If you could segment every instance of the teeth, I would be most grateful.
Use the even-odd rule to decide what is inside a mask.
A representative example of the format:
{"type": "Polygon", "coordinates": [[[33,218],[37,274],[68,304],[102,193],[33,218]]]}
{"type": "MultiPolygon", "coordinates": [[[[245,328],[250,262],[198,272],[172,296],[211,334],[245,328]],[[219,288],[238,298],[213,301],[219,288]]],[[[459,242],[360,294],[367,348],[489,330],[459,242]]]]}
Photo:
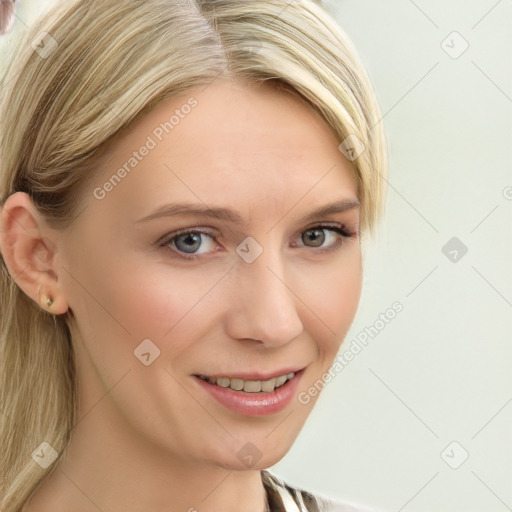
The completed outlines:
{"type": "Polygon", "coordinates": [[[218,385],[225,388],[230,386],[230,379],[228,378],[220,377],[222,378],[218,378],[216,382],[217,384],[218,385]]]}
{"type": "Polygon", "coordinates": [[[215,379],[201,374],[199,377],[213,384],[216,384],[221,387],[226,388],[230,388],[237,391],[243,391],[248,393],[267,392],[271,392],[275,389],[281,386],[286,382],[294,377],[296,373],[292,372],[291,373],[264,381],[244,380],[239,378],[217,377],[215,379]]]}
{"type": "Polygon", "coordinates": [[[260,392],[261,390],[261,381],[249,381],[251,380],[245,381],[243,391],[252,393],[255,392],[260,392]]]}
{"type": "Polygon", "coordinates": [[[271,392],[275,389],[276,385],[276,378],[272,378],[272,379],[265,381],[261,382],[261,390],[265,392],[271,392]]]}
{"type": "Polygon", "coordinates": [[[285,376],[280,376],[276,378],[276,387],[278,387],[285,383],[288,379],[287,375],[283,375],[285,376]]]}
{"type": "Polygon", "coordinates": [[[235,390],[239,391],[243,389],[244,387],[244,381],[241,379],[234,378],[232,379],[228,379],[226,380],[230,380],[230,387],[235,390]]]}

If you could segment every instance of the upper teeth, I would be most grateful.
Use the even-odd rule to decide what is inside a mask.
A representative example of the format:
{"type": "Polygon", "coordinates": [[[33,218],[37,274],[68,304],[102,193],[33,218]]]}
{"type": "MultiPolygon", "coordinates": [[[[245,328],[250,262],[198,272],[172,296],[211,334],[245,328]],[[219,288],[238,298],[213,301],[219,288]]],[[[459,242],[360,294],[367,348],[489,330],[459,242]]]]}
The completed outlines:
{"type": "Polygon", "coordinates": [[[213,378],[202,375],[199,377],[209,382],[225,388],[229,387],[230,388],[237,391],[254,392],[271,392],[275,389],[283,385],[286,381],[292,379],[296,373],[291,373],[267,380],[263,381],[245,380],[238,378],[219,377],[213,378]]]}

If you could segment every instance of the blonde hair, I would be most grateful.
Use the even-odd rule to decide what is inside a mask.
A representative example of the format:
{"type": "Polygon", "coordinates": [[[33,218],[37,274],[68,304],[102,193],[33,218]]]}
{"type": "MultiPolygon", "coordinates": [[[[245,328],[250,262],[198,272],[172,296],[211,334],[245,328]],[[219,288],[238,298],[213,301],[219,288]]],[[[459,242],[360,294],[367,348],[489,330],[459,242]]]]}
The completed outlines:
{"type": "MultiPolygon", "coordinates": [[[[380,113],[371,83],[350,40],[318,1],[302,0],[286,3],[281,0],[67,0],[59,3],[26,32],[1,81],[0,118],[0,203],[19,190],[30,195],[38,211],[51,225],[65,227],[73,221],[81,197],[97,166],[107,141],[162,100],[208,84],[221,75],[261,83],[265,81],[305,99],[325,120],[342,143],[350,135],[364,144],[364,151],[352,162],[357,181],[361,212],[361,231],[373,232],[383,210],[387,157],[380,113]],[[31,44],[46,31],[44,47],[31,44]]],[[[70,438],[76,415],[77,378],[67,314],[54,318],[39,307],[13,281],[2,258],[0,281],[0,409],[0,512],[19,512],[57,465],[43,470],[32,457],[32,452],[45,441],[62,457],[70,438]]]]}

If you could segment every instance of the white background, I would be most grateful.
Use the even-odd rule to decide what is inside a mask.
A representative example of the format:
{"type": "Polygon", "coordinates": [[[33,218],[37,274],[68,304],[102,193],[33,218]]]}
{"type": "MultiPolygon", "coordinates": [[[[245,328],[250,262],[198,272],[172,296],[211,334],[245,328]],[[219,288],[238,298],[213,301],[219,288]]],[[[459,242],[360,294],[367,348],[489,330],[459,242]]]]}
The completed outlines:
{"type": "MultiPolygon", "coordinates": [[[[404,308],[367,345],[325,388],[315,409],[290,453],[272,469],[288,482],[331,497],[373,507],[383,512],[504,512],[512,509],[512,200],[507,200],[503,191],[512,185],[511,149],[512,145],[512,3],[507,0],[329,0],[328,7],[354,42],[373,81],[384,116],[390,155],[390,172],[386,214],[379,234],[365,258],[364,288],[358,313],[342,347],[342,351],[397,300],[404,308]],[[455,236],[469,251],[453,263],[441,250],[455,236]],[[456,466],[464,450],[470,457],[455,470],[440,455],[454,441],[445,458],[456,466]],[[469,48],[458,57],[467,42],[469,48]]],[[[3,66],[7,45],[51,3],[21,0],[14,30],[0,39],[3,66]]]]}
{"type": "MultiPolygon", "coordinates": [[[[385,511],[432,512],[505,512],[512,509],[512,201],[504,199],[503,190],[512,185],[512,30],[512,2],[491,0],[430,1],[386,0],[331,0],[328,7],[355,43],[372,79],[383,111],[390,152],[390,173],[386,218],[366,262],[364,288],[359,311],[340,351],[398,300],[404,308],[324,390],[317,406],[291,452],[273,469],[296,484],[385,511]],[[452,469],[441,457],[441,452],[453,441],[457,441],[470,455],[458,469],[452,469]],[[469,43],[469,48],[455,60],[444,51],[440,44],[455,30],[469,43]],[[454,236],[466,245],[469,251],[454,264],[440,250],[454,236]]],[[[452,36],[446,43],[452,52],[463,47],[452,36]]],[[[462,452],[458,448],[448,451],[453,465],[462,452]]]]}

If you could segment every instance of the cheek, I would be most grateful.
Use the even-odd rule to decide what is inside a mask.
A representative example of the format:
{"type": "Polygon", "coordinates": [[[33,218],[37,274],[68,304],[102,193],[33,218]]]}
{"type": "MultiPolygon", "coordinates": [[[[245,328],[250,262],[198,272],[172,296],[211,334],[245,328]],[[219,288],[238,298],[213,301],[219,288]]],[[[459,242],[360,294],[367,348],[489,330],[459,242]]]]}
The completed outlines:
{"type": "Polygon", "coordinates": [[[304,281],[298,296],[306,303],[313,313],[312,324],[317,326],[309,329],[317,342],[318,348],[328,358],[336,354],[352,323],[358,308],[362,287],[362,269],[360,257],[355,256],[345,260],[343,265],[327,266],[315,272],[315,277],[304,281]]]}
{"type": "MultiPolygon", "coordinates": [[[[109,387],[113,385],[129,368],[133,371],[131,379],[139,380],[135,375],[142,371],[141,377],[149,386],[148,375],[135,352],[144,340],[149,339],[161,351],[155,362],[157,366],[163,362],[178,361],[184,355],[188,354],[194,341],[207,335],[212,320],[215,316],[219,301],[213,300],[215,283],[219,281],[219,277],[197,272],[193,275],[185,270],[153,265],[149,273],[124,265],[116,267],[114,272],[105,272],[105,266],[98,265],[93,273],[81,273],[82,289],[73,279],[76,308],[74,312],[79,333],[85,344],[84,349],[88,355],[81,353],[79,357],[85,369],[89,357],[109,387]],[[86,286],[89,293],[83,291],[86,286]]],[[[164,374],[165,385],[154,380],[155,389],[170,387],[164,374]]],[[[178,396],[180,389],[174,390],[178,396]]]]}
{"type": "Polygon", "coordinates": [[[118,328],[120,323],[125,329],[124,336],[127,330],[134,341],[147,338],[167,342],[177,331],[181,334],[198,327],[211,313],[212,303],[208,300],[211,295],[215,295],[215,286],[222,276],[222,272],[202,271],[173,267],[162,264],[148,263],[146,270],[142,264],[132,265],[128,262],[121,267],[119,264],[114,272],[100,272],[97,268],[92,278],[91,286],[99,303],[108,306],[108,314],[92,304],[100,318],[100,322],[110,324],[121,333],[118,328]]]}

